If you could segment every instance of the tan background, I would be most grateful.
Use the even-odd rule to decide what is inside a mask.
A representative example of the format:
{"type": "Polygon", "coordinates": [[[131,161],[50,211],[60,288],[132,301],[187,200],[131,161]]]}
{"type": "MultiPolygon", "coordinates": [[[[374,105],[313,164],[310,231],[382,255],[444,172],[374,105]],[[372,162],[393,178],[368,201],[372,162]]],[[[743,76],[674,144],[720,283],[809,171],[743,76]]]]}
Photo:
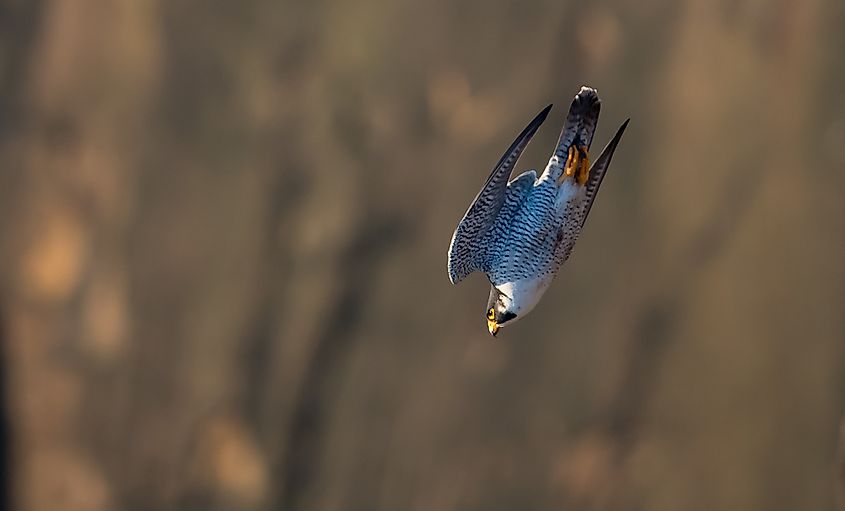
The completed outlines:
{"type": "Polygon", "coordinates": [[[841,473],[836,444],[845,398],[845,7],[841,0],[717,1],[341,1],[8,0],[0,4],[0,227],[5,503],[21,510],[508,510],[519,509],[686,510],[836,510],[841,473]],[[571,96],[584,82],[598,88],[605,102],[596,141],[600,148],[626,116],[633,118],[574,256],[532,316],[491,340],[485,330],[486,280],[478,275],[453,288],[446,277],[446,250],[453,228],[498,157],[528,120],[549,101],[557,106],[520,164],[520,170],[546,164],[571,96]]]}

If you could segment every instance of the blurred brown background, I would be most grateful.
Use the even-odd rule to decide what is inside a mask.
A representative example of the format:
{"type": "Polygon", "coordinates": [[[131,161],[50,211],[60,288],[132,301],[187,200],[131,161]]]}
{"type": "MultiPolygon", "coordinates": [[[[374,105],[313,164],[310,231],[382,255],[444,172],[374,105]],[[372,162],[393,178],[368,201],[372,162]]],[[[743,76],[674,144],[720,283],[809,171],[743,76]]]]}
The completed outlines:
{"type": "Polygon", "coordinates": [[[845,4],[841,0],[520,2],[265,1],[7,0],[0,3],[0,222],[3,415],[3,507],[25,510],[511,510],[515,509],[746,510],[832,510],[843,504],[838,439],[845,398],[845,4]],[[518,169],[544,167],[570,99],[582,83],[598,87],[605,103],[596,143],[599,149],[627,116],[633,118],[574,256],[532,317],[489,339],[483,317],[488,285],[480,274],[453,288],[446,277],[446,251],[453,228],[501,153],[532,116],[549,101],[557,105],[518,169]]]}

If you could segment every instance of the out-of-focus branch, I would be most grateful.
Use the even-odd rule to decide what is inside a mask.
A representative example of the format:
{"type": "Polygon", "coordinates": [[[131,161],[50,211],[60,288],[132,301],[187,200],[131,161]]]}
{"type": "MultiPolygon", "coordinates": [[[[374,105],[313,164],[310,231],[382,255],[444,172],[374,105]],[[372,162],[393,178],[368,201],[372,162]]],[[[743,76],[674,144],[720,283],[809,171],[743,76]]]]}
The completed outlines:
{"type": "Polygon", "coordinates": [[[713,262],[726,249],[735,231],[733,225],[739,223],[748,210],[761,186],[762,171],[751,170],[742,177],[729,182],[722,193],[716,195],[719,199],[708,216],[709,221],[699,229],[679,255],[672,267],[667,269],[655,291],[634,303],[640,304],[631,317],[631,326],[624,330],[631,335],[624,344],[627,354],[624,358],[616,386],[605,409],[599,412],[593,425],[585,430],[582,439],[589,442],[597,436],[602,439],[605,463],[593,477],[610,484],[595,487],[596,493],[581,495],[585,500],[601,507],[614,508],[613,502],[616,485],[626,460],[638,438],[663,358],[673,339],[674,321],[705,268],[713,262]]]}
{"type": "Polygon", "coordinates": [[[362,232],[348,247],[335,274],[340,277],[339,288],[331,305],[299,386],[300,390],[286,442],[286,455],[275,472],[284,476],[280,494],[272,501],[281,503],[281,509],[297,509],[302,498],[317,471],[324,434],[326,412],[333,404],[332,395],[336,393],[340,373],[355,345],[356,329],[362,315],[362,307],[366,302],[366,294],[369,283],[382,259],[390,252],[388,247],[395,242],[401,230],[393,221],[372,219],[362,222],[362,232]]]}
{"type": "Polygon", "coordinates": [[[755,192],[761,188],[762,171],[749,171],[743,176],[726,184],[722,193],[716,195],[719,199],[708,216],[709,220],[690,241],[672,268],[663,276],[662,284],[652,297],[644,300],[631,328],[630,353],[618,388],[607,412],[604,416],[602,427],[616,439],[618,458],[623,458],[628,452],[639,427],[662,356],[670,342],[673,321],[704,269],[715,260],[727,247],[735,230],[733,226],[740,222],[754,200],[755,192]],[[684,271],[691,267],[694,271],[684,271]]]}

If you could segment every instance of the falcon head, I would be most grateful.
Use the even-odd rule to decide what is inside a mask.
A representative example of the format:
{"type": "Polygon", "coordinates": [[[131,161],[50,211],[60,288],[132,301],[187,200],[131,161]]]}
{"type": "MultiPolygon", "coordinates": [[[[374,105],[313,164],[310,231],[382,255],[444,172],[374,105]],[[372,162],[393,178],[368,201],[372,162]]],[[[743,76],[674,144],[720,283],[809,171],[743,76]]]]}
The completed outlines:
{"type": "Polygon", "coordinates": [[[517,312],[514,306],[513,299],[502,292],[494,286],[491,287],[486,313],[486,318],[489,332],[492,336],[496,336],[500,328],[517,318],[517,312]]]}

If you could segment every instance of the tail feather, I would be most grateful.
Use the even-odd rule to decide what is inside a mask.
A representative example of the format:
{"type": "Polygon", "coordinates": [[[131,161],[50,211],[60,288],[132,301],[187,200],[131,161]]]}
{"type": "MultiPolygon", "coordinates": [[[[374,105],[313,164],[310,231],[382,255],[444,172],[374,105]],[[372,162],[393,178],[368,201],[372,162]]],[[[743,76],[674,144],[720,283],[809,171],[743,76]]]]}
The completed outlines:
{"type": "Polygon", "coordinates": [[[570,106],[566,121],[560,135],[555,152],[549,162],[544,174],[555,180],[560,179],[567,161],[571,159],[570,147],[585,152],[590,147],[597,124],[601,106],[601,102],[595,89],[584,86],[574,98],[570,106]]]}
{"type": "Polygon", "coordinates": [[[601,102],[595,89],[584,86],[575,97],[570,107],[566,122],[561,132],[556,150],[555,155],[565,160],[570,146],[583,147],[590,147],[600,114],[601,102]]]}

